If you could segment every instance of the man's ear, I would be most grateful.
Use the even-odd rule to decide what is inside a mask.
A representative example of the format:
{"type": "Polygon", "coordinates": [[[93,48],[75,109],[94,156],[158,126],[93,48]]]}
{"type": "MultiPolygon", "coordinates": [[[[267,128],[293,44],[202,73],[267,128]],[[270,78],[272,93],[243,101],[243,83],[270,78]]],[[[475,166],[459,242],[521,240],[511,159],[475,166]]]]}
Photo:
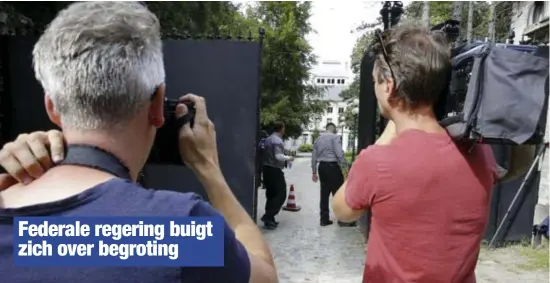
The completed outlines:
{"type": "Polygon", "coordinates": [[[397,97],[396,87],[394,83],[393,79],[389,78],[387,79],[386,80],[386,86],[387,100],[388,104],[394,106],[399,103],[400,99],[401,98],[397,97]]]}
{"type": "Polygon", "coordinates": [[[51,122],[61,128],[61,122],[59,114],[56,111],[53,102],[51,98],[48,94],[45,94],[44,97],[44,101],[46,109],[47,114],[51,122]]]}
{"type": "Polygon", "coordinates": [[[150,106],[149,111],[149,120],[152,126],[159,128],[164,124],[164,109],[165,89],[165,85],[161,84],[156,90],[152,97],[150,106]]]}

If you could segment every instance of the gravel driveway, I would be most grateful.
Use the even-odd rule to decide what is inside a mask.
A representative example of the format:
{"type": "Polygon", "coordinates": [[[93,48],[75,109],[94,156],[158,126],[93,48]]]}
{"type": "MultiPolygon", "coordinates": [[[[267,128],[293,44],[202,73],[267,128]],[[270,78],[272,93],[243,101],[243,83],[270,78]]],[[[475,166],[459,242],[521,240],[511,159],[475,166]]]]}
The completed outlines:
{"type": "MultiPolygon", "coordinates": [[[[365,241],[358,228],[341,228],[336,225],[325,227],[319,227],[319,185],[311,182],[310,157],[295,159],[292,169],[285,171],[288,186],[294,183],[297,203],[303,208],[298,212],[291,212],[283,211],[276,217],[280,223],[279,228],[274,231],[265,230],[265,235],[272,248],[279,274],[280,283],[361,283],[365,254],[365,241]]],[[[482,250],[479,263],[476,271],[479,283],[491,282],[506,283],[531,283],[548,282],[548,269],[531,271],[523,270],[518,267],[527,260],[514,250],[506,248],[493,251],[482,250]]],[[[265,191],[260,189],[258,200],[258,219],[263,214],[265,201],[265,191]]]]}

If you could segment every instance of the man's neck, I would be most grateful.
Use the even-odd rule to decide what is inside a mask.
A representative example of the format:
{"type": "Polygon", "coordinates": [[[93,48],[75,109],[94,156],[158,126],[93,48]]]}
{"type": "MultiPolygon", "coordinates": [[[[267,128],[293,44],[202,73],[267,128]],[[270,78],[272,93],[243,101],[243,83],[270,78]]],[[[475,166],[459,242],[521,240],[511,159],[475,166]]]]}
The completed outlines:
{"type": "Polygon", "coordinates": [[[129,169],[132,180],[137,180],[137,177],[145,159],[143,155],[147,149],[144,143],[145,138],[141,139],[135,137],[135,134],[133,137],[127,133],[119,133],[115,134],[108,132],[97,131],[81,132],[75,132],[69,131],[64,133],[67,144],[84,144],[96,146],[112,154],[116,157],[129,169]]]}
{"type": "Polygon", "coordinates": [[[435,115],[431,109],[420,109],[416,111],[400,112],[392,113],[391,119],[394,123],[398,134],[406,130],[413,129],[421,130],[426,132],[433,133],[438,133],[446,131],[439,125],[435,115]]]}

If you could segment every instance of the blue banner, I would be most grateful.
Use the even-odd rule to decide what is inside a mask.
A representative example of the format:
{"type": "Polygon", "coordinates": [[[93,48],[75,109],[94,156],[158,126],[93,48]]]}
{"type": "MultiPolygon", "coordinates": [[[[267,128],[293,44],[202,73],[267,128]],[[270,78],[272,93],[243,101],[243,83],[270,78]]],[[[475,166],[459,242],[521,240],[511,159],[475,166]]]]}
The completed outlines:
{"type": "Polygon", "coordinates": [[[14,253],[13,264],[17,266],[166,266],[195,267],[218,267],[224,265],[224,219],[220,217],[16,217],[14,223],[14,253]]]}

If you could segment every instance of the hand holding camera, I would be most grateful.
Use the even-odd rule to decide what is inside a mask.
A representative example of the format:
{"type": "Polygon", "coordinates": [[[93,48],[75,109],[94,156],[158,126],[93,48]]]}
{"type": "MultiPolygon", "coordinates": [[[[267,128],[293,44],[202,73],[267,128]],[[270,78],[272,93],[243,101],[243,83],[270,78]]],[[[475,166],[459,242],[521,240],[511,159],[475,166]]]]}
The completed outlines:
{"type": "MultiPolygon", "coordinates": [[[[218,155],[216,141],[216,135],[213,123],[208,119],[204,98],[189,93],[178,100],[167,100],[165,104],[165,117],[180,129],[175,129],[171,127],[167,130],[176,130],[178,147],[181,155],[181,160],[197,174],[202,175],[212,169],[219,170],[218,155]]],[[[27,183],[40,176],[44,171],[48,170],[57,159],[63,159],[64,145],[64,137],[60,131],[53,130],[48,132],[37,132],[30,134],[22,134],[14,142],[6,144],[0,152],[0,166],[6,169],[8,174],[0,174],[0,190],[10,186],[17,182],[27,183]]]]}
{"type": "Polygon", "coordinates": [[[183,124],[179,130],[179,148],[182,159],[185,163],[188,166],[198,174],[203,170],[207,169],[211,169],[212,166],[219,167],[215,128],[213,123],[208,117],[204,98],[193,94],[187,94],[179,99],[179,103],[176,107],[175,114],[178,120],[182,119],[183,124]],[[189,122],[185,122],[185,117],[188,117],[189,122]]]}

